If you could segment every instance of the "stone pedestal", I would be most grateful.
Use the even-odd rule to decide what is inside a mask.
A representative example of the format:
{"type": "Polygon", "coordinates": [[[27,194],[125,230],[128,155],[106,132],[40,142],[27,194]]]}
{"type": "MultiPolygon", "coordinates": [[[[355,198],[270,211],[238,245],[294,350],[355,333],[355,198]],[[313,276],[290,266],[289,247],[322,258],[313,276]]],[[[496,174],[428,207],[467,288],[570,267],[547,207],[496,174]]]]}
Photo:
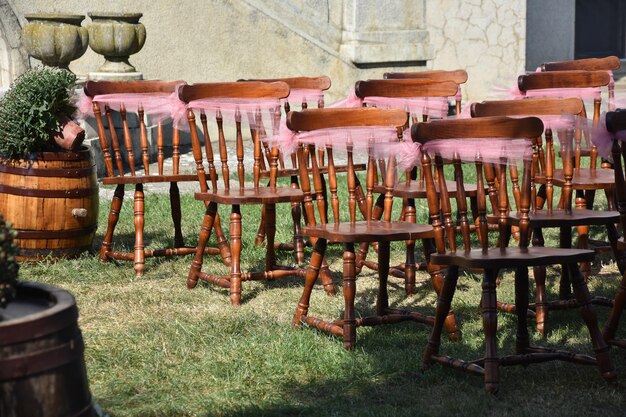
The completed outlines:
{"type": "Polygon", "coordinates": [[[433,58],[433,53],[429,41],[429,35],[425,27],[425,0],[385,0],[384,5],[378,0],[344,0],[342,43],[340,49],[340,53],[343,58],[352,62],[358,67],[366,68],[392,65],[425,65],[426,61],[433,58]]]}
{"type": "Polygon", "coordinates": [[[133,72],[124,72],[120,73],[114,72],[91,72],[87,75],[89,80],[99,81],[103,80],[110,81],[128,81],[143,80],[143,73],[135,71],[133,72]]]}

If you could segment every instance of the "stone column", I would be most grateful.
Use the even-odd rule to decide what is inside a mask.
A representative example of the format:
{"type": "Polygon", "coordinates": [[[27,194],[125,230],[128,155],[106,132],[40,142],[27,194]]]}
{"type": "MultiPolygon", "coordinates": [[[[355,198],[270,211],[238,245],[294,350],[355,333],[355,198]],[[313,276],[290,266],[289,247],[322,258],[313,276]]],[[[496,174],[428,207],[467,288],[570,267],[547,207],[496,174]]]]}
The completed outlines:
{"type": "Polygon", "coordinates": [[[429,43],[429,35],[425,27],[425,0],[344,0],[342,43],[340,49],[341,56],[361,68],[392,66],[405,66],[425,65],[427,60],[433,59],[432,49],[429,43]]]}

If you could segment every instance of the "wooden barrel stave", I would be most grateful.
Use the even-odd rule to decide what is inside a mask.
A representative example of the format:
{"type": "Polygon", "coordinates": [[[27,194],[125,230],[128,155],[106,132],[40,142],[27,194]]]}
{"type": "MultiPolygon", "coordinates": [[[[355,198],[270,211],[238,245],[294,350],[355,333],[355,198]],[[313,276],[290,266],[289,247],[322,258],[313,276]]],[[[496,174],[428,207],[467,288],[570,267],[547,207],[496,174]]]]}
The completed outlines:
{"type": "Polygon", "coordinates": [[[0,373],[0,414],[4,417],[30,416],[55,417],[93,416],[94,412],[91,396],[88,385],[83,353],[83,339],[77,324],[78,313],[74,299],[67,291],[41,284],[23,283],[17,287],[17,297],[14,305],[10,304],[6,309],[0,309],[0,373]]]}
{"type": "Polygon", "coordinates": [[[0,181],[0,211],[18,232],[16,243],[20,249],[20,258],[37,257],[50,255],[56,257],[73,257],[90,248],[97,224],[98,208],[98,194],[95,163],[88,148],[75,152],[52,152],[35,154],[35,158],[28,160],[0,160],[0,170],[2,174],[0,181]],[[76,209],[86,217],[76,216],[76,209]]]}

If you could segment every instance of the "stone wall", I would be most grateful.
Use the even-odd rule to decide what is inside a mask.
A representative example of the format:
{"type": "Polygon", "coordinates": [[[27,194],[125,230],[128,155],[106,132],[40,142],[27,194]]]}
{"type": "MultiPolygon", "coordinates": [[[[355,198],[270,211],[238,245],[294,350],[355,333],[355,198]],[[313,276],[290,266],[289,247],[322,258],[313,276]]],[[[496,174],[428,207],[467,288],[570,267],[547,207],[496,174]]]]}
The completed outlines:
{"type": "Polygon", "coordinates": [[[429,32],[430,42],[435,50],[431,66],[436,69],[466,69],[468,73],[468,82],[464,92],[464,101],[480,101],[489,97],[492,85],[509,86],[515,82],[516,76],[525,70],[526,18],[526,1],[494,0],[426,0],[426,28],[429,32]]]}
{"type": "MultiPolygon", "coordinates": [[[[45,11],[84,14],[95,11],[143,12],[141,22],[146,26],[147,36],[145,45],[139,53],[131,57],[130,61],[148,79],[180,79],[192,82],[236,80],[240,78],[264,78],[327,74],[333,82],[327,101],[333,101],[345,95],[350,86],[358,79],[381,77],[384,72],[392,70],[421,70],[432,56],[428,34],[424,29],[424,0],[386,0],[384,10],[398,10],[395,14],[403,16],[390,26],[384,13],[376,23],[377,8],[381,8],[381,2],[369,0],[293,0],[287,3],[270,0],[184,0],[173,2],[169,0],[111,0],[103,1],[61,0],[52,3],[48,0],[9,1],[21,22],[25,23],[24,14],[45,11]],[[344,28],[344,22],[354,22],[357,26],[344,28]]],[[[69,66],[74,72],[82,76],[97,69],[104,60],[89,49],[85,55],[69,66]]],[[[90,21],[87,17],[83,25],[90,21]]]]}

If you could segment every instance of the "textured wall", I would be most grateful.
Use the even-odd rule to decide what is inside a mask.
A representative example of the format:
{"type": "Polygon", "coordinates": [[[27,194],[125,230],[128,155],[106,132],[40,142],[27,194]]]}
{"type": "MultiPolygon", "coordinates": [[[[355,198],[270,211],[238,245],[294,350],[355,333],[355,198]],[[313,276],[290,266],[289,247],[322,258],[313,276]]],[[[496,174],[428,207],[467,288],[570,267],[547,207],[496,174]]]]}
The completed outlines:
{"type": "Polygon", "coordinates": [[[575,23],[575,0],[527,0],[527,36],[526,69],[533,70],[544,62],[574,59],[575,23]]]}
{"type": "MultiPolygon", "coordinates": [[[[76,0],[58,0],[52,3],[48,0],[9,0],[21,21],[25,24],[24,14],[44,11],[86,14],[91,11],[143,12],[141,22],[146,26],[147,36],[144,48],[129,60],[146,78],[181,79],[191,82],[235,80],[239,78],[265,78],[302,75],[328,75],[333,82],[328,101],[340,98],[357,79],[378,77],[395,68],[386,66],[372,69],[359,69],[348,60],[340,56],[339,44],[341,40],[342,4],[339,0],[298,0],[281,9],[261,0],[135,0],[131,2],[124,0],[90,1],[76,0]],[[280,22],[290,14],[303,23],[299,28],[290,28],[287,22],[280,22]],[[317,37],[309,35],[312,27],[321,33],[317,37]],[[265,4],[269,7],[264,14],[257,8],[265,4]],[[310,27],[304,27],[307,21],[310,27]]],[[[82,75],[97,70],[103,59],[89,49],[84,56],[69,66],[73,71],[82,75]]],[[[415,13],[422,13],[424,0],[413,0],[414,4],[422,7],[415,13]]],[[[416,71],[420,67],[403,68],[416,71]]],[[[88,24],[90,19],[86,18],[82,25],[88,24]]]]}
{"type": "Polygon", "coordinates": [[[488,97],[492,85],[507,86],[514,82],[517,75],[525,69],[526,18],[526,1],[494,0],[426,0],[426,27],[429,31],[431,45],[434,49],[434,58],[431,66],[436,69],[466,69],[468,73],[468,82],[464,92],[464,99],[471,101],[480,101],[488,97]]]}

